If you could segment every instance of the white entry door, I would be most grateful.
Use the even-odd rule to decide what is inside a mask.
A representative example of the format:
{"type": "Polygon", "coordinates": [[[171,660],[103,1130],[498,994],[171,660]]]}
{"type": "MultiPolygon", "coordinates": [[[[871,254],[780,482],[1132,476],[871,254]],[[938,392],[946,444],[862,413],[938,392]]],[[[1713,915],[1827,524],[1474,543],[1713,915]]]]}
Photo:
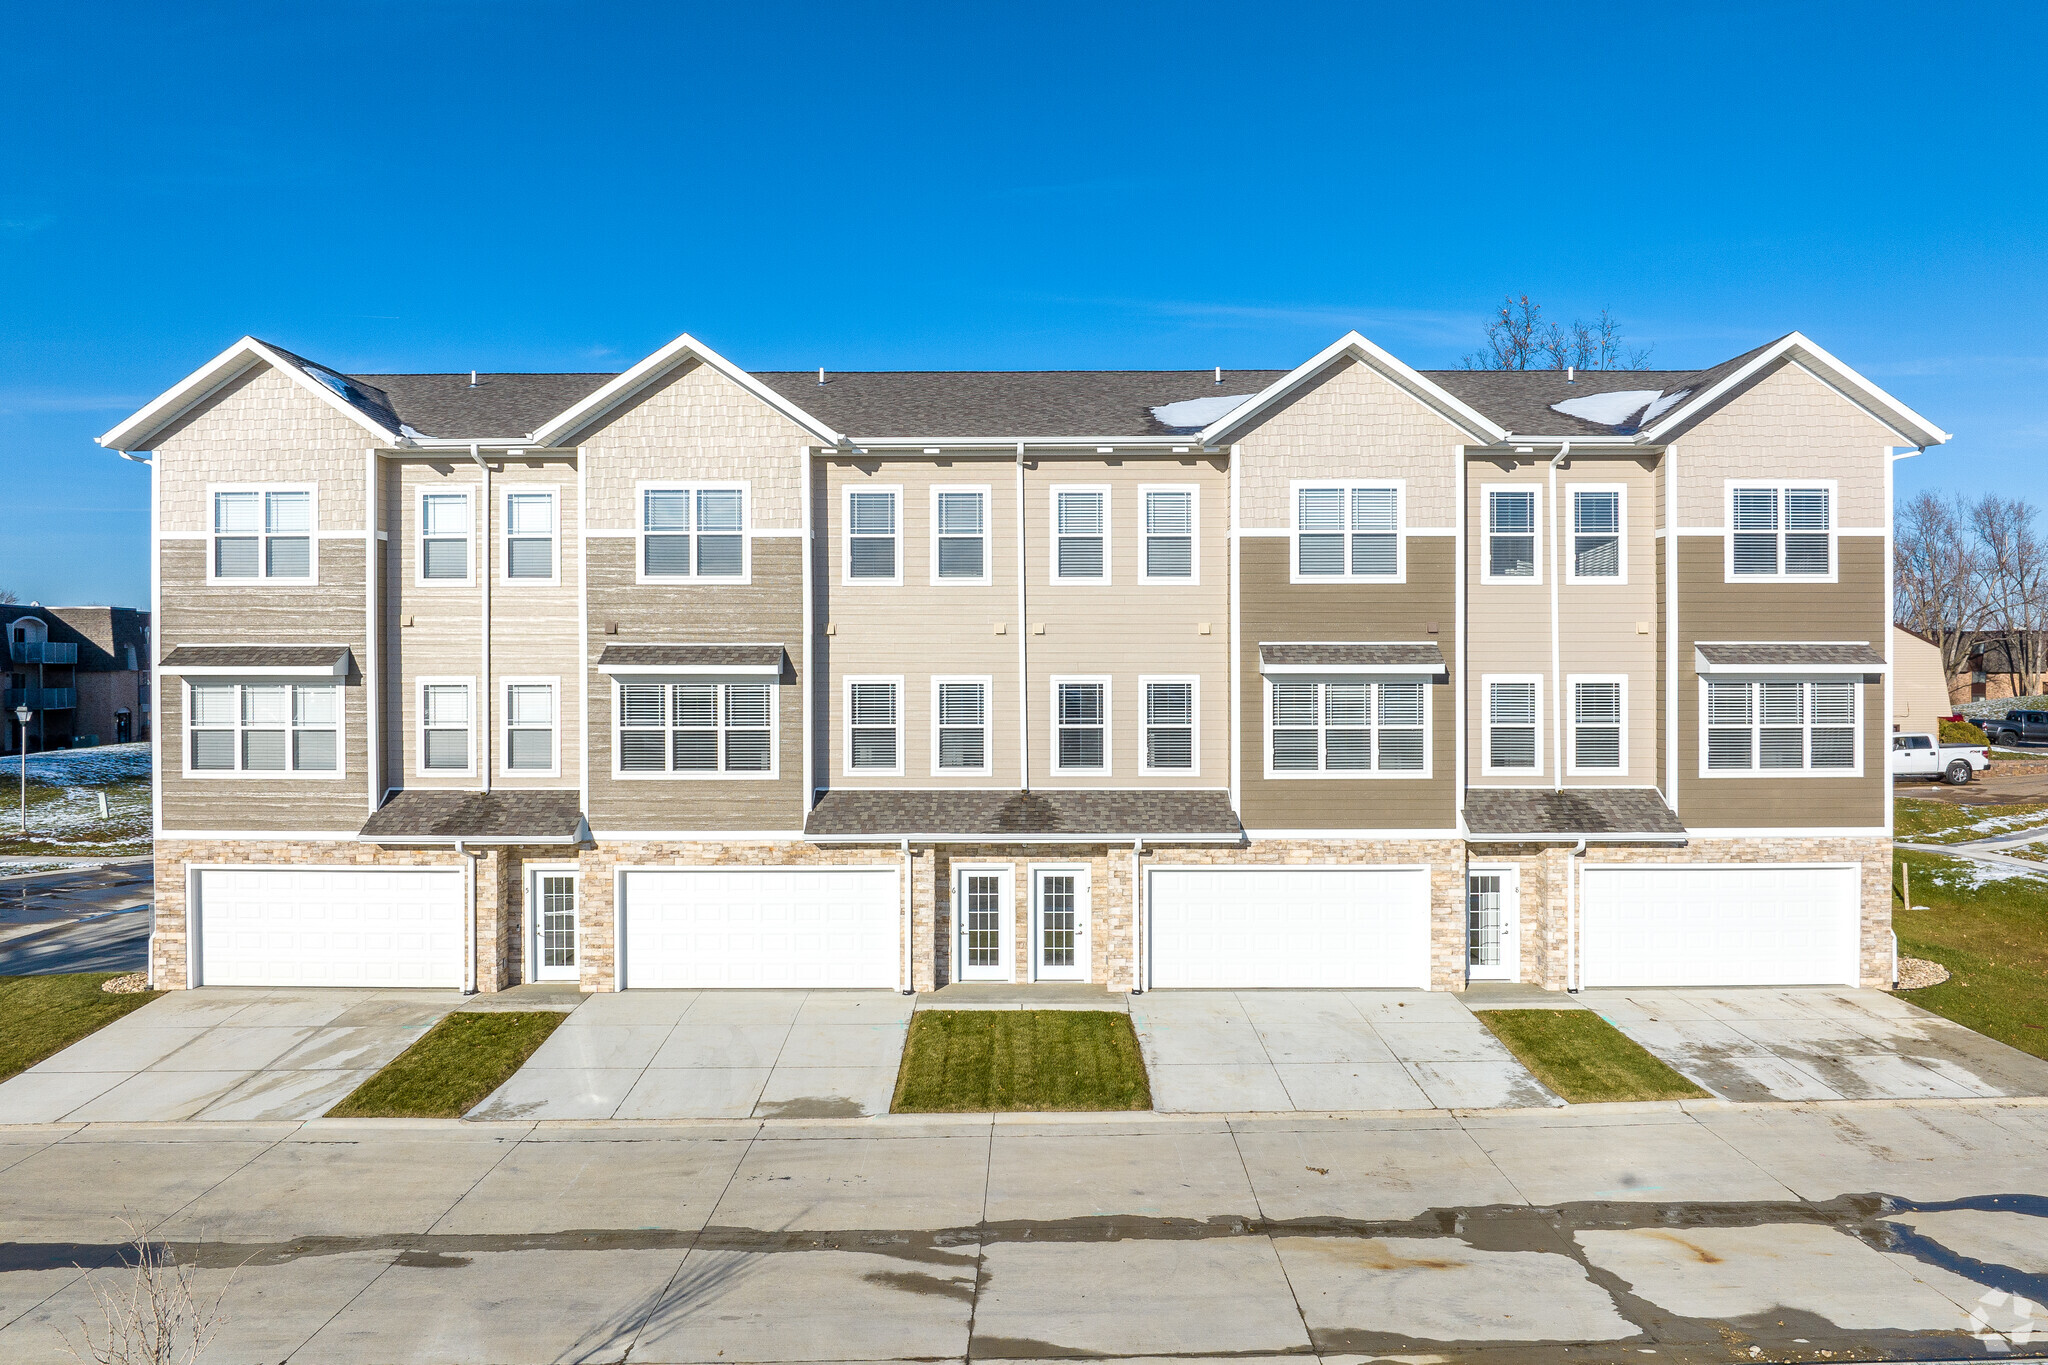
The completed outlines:
{"type": "Polygon", "coordinates": [[[1430,984],[1430,873],[1428,867],[1329,867],[1153,868],[1147,875],[1145,907],[1151,985],[1163,988],[1428,988],[1430,984]]]}
{"type": "Polygon", "coordinates": [[[621,874],[621,985],[628,988],[715,988],[898,987],[901,974],[901,876],[896,865],[870,868],[702,868],[631,870],[621,874]]]}
{"type": "Polygon", "coordinates": [[[531,874],[529,891],[532,925],[531,979],[537,982],[579,980],[578,874],[567,870],[538,870],[531,874]]]}
{"type": "Polygon", "coordinates": [[[961,866],[955,870],[954,902],[957,931],[955,979],[962,981],[1010,981],[1014,979],[1012,942],[1015,916],[1010,868],[961,866]]]}
{"type": "Polygon", "coordinates": [[[464,984],[465,902],[463,874],[457,869],[405,869],[242,867],[194,872],[190,927],[197,941],[191,985],[461,988],[464,984]]]}
{"type": "Polygon", "coordinates": [[[1034,981],[1087,981],[1090,977],[1090,880],[1088,868],[1033,868],[1032,927],[1034,981]]]}
{"type": "Polygon", "coordinates": [[[1467,917],[1468,979],[1478,981],[1515,981],[1519,979],[1519,936],[1518,871],[1513,868],[1472,868],[1467,873],[1467,917]]]}
{"type": "Polygon", "coordinates": [[[1763,865],[1586,866],[1581,873],[1582,981],[1588,987],[1858,984],[1861,866],[1763,865]]]}

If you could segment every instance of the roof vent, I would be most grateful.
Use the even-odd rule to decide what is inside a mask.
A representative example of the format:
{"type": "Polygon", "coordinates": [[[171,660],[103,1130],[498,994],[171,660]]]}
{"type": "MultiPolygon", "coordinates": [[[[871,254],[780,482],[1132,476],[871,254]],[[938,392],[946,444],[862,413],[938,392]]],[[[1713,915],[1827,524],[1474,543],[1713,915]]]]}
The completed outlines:
{"type": "Polygon", "coordinates": [[[826,385],[825,371],[824,367],[819,367],[817,383],[820,387],[826,385]]]}
{"type": "Polygon", "coordinates": [[[1575,366],[1567,366],[1567,382],[1576,384],[1575,373],[1575,366]]]}
{"type": "Polygon", "coordinates": [[[1220,366],[1216,366],[1214,373],[1214,383],[1219,385],[1223,382],[1221,370],[1220,366]]]}
{"type": "Polygon", "coordinates": [[[469,387],[474,388],[479,387],[478,376],[478,372],[473,369],[470,374],[469,387]]]}

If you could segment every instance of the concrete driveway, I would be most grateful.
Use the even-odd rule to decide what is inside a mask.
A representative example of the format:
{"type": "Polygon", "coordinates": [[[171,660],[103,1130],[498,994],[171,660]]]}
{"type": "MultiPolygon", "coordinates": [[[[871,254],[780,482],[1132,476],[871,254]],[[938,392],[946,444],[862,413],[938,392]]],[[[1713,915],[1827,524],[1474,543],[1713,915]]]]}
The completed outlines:
{"type": "Polygon", "coordinates": [[[1578,998],[1671,1066],[1719,1096],[1733,1100],[1897,1099],[2048,1096],[2048,1063],[1881,991],[1840,988],[1748,988],[1736,989],[1588,990],[1578,998]]]}
{"type": "Polygon", "coordinates": [[[1130,999],[1130,1012],[1148,1066],[1156,1109],[1178,1112],[1330,1111],[1521,1107],[1559,1105],[1454,994],[1413,991],[1169,990],[1148,992],[1130,999]]]}
{"type": "Polygon", "coordinates": [[[0,1124],[69,1121],[134,1121],[298,1119],[319,1116],[464,1001],[454,991],[296,990],[218,987],[168,993],[0,1085],[0,1124]]]}
{"type": "Polygon", "coordinates": [[[914,999],[890,991],[635,991],[590,995],[508,1082],[470,1113],[476,1119],[626,1119],[855,1117],[888,1112],[914,999]]]}

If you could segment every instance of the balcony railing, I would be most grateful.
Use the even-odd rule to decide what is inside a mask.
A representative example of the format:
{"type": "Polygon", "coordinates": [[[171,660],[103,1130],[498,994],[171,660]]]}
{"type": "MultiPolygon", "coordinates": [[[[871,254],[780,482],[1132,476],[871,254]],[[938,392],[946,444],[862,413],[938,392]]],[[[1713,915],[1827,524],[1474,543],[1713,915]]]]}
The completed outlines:
{"type": "Polygon", "coordinates": [[[76,688],[28,688],[9,692],[7,702],[8,707],[26,706],[34,711],[48,711],[76,709],[78,692],[76,688]]]}
{"type": "Polygon", "coordinates": [[[10,641],[9,656],[13,662],[55,665],[75,665],[77,660],[77,644],[43,641],[10,641]]]}

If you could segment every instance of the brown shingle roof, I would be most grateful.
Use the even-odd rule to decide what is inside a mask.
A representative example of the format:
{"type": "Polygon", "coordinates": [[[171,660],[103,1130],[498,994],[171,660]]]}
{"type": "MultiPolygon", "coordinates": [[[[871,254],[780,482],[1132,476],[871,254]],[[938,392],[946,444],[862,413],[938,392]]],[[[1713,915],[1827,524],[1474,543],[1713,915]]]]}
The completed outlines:
{"type": "Polygon", "coordinates": [[[786,648],[780,643],[769,644],[694,644],[672,645],[642,644],[616,644],[604,646],[598,667],[689,668],[783,668],[786,648]]]}
{"type": "Polygon", "coordinates": [[[349,648],[338,645],[268,645],[202,646],[182,645],[174,648],[163,658],[160,668],[174,673],[186,668],[246,668],[252,671],[286,668],[335,668],[344,673],[348,670],[349,648]]]}
{"type": "Polygon", "coordinates": [[[1347,667],[1376,669],[1406,667],[1441,672],[1447,668],[1438,643],[1426,642],[1263,642],[1259,645],[1262,666],[1326,667],[1336,671],[1347,667]]]}
{"type": "Polygon", "coordinates": [[[357,837],[364,841],[388,843],[470,841],[499,844],[567,844],[588,836],[577,791],[506,790],[490,792],[428,790],[395,792],[367,821],[357,837]]]}
{"type": "Polygon", "coordinates": [[[1231,840],[1242,837],[1242,829],[1223,791],[1121,790],[1061,791],[974,790],[947,791],[841,790],[824,792],[806,823],[806,838],[824,840],[954,837],[985,838],[1028,837],[1078,842],[1176,836],[1231,840]]]}
{"type": "Polygon", "coordinates": [[[1636,835],[1677,836],[1687,831],[1656,790],[1650,788],[1594,787],[1568,788],[1561,791],[1540,787],[1506,788],[1470,788],[1465,795],[1465,822],[1472,836],[1485,839],[1542,838],[1575,838],[1585,836],[1636,835]]]}
{"type": "Polygon", "coordinates": [[[1804,643],[1800,642],[1701,642],[1695,644],[1696,652],[1710,664],[1728,667],[1754,666],[1776,668],[1815,667],[1883,669],[1886,663],[1883,652],[1865,642],[1804,643]]]}

